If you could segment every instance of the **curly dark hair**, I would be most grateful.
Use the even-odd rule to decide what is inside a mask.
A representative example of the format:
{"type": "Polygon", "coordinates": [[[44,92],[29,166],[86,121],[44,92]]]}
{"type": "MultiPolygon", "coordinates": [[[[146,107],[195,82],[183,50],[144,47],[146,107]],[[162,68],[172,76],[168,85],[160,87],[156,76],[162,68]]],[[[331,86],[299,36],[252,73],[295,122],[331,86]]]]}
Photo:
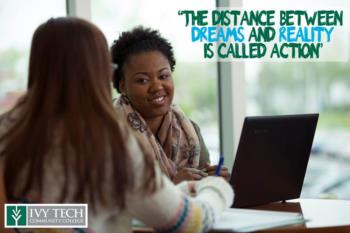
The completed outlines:
{"type": "Polygon", "coordinates": [[[153,51],[158,51],[162,53],[168,60],[172,71],[173,71],[176,63],[174,56],[173,48],[169,41],[160,35],[159,31],[150,28],[146,28],[139,26],[129,31],[123,32],[119,38],[113,42],[111,49],[112,62],[117,65],[117,69],[116,67],[113,74],[113,85],[116,90],[120,93],[119,86],[119,81],[123,78],[122,69],[123,66],[130,56],[144,52],[153,51]]]}

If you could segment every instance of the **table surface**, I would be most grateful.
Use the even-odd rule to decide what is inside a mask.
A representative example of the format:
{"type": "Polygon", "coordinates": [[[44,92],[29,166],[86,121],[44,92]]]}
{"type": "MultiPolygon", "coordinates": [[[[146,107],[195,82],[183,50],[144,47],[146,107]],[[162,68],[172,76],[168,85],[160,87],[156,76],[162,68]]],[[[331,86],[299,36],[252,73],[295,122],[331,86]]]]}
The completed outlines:
{"type": "MultiPolygon", "coordinates": [[[[276,228],[260,231],[262,233],[275,233],[279,232],[288,233],[306,232],[319,233],[326,233],[330,232],[335,233],[350,233],[350,201],[342,200],[316,199],[295,199],[297,200],[292,200],[285,203],[278,202],[254,207],[250,209],[270,210],[294,212],[302,213],[304,217],[307,221],[303,224],[299,224],[285,227],[276,228]]],[[[134,233],[139,233],[152,232],[152,230],[144,228],[134,228],[134,233]]],[[[212,230],[211,233],[221,232],[223,231],[218,231],[212,230]]]]}
{"type": "Polygon", "coordinates": [[[303,224],[296,225],[280,228],[271,229],[260,232],[323,232],[321,233],[330,232],[350,232],[350,201],[342,200],[314,199],[298,199],[296,200],[292,200],[285,203],[272,203],[265,205],[254,207],[254,209],[269,210],[283,211],[296,212],[302,213],[307,222],[303,224]]]}

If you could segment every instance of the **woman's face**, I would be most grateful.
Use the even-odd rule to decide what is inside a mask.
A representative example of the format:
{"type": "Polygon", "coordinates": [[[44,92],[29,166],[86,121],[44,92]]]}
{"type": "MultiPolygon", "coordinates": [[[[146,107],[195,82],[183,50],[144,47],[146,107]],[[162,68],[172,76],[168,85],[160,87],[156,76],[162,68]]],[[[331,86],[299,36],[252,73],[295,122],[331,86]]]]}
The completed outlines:
{"type": "Polygon", "coordinates": [[[152,118],[162,116],[168,111],[173,99],[174,87],[170,65],[168,60],[160,51],[151,51],[149,52],[144,52],[130,56],[122,68],[123,78],[120,83],[120,87],[121,93],[127,96],[136,110],[145,118],[152,118]]]}

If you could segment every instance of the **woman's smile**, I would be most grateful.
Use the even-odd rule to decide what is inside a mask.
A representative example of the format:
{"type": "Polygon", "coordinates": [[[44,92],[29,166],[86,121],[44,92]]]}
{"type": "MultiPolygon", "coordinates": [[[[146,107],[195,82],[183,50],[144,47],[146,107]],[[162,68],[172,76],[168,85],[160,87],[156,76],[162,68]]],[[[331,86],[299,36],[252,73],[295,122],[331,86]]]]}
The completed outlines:
{"type": "Polygon", "coordinates": [[[148,101],[152,104],[156,105],[160,105],[160,106],[164,104],[166,99],[166,95],[164,94],[160,95],[156,95],[151,97],[151,99],[150,97],[148,101]]]}

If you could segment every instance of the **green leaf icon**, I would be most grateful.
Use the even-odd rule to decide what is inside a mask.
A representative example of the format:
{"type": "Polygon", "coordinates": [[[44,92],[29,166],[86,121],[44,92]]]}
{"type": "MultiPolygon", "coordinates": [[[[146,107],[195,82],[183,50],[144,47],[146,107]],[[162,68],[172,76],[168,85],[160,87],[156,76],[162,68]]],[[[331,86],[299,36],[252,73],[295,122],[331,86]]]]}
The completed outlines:
{"type": "Polygon", "coordinates": [[[19,206],[15,205],[10,205],[12,206],[7,206],[7,225],[10,226],[25,226],[26,224],[26,206],[20,205],[19,206]]]}

